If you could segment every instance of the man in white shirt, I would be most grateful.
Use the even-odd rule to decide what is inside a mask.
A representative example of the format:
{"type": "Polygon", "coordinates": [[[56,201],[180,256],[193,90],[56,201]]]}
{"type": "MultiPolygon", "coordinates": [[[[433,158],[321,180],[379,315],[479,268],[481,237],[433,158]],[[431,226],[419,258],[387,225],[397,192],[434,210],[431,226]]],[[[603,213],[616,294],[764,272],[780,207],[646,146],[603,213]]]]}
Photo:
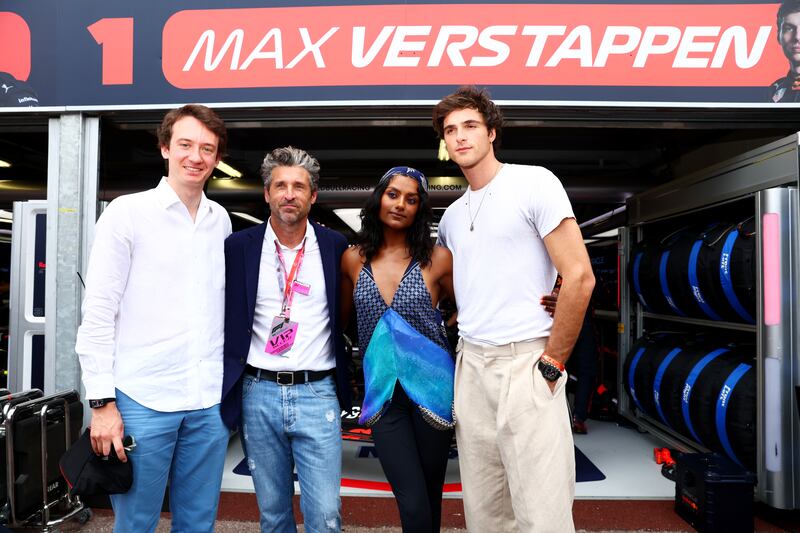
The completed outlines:
{"type": "Polygon", "coordinates": [[[213,532],[229,432],[221,420],[219,404],[222,386],[225,271],[224,240],[231,232],[231,220],[223,207],[206,197],[202,188],[226,150],[227,135],[224,123],[209,107],[188,105],[167,113],[157,133],[161,152],[169,172],[154,189],[117,198],[109,204],[97,222],[86,283],[82,323],[78,331],[76,348],[81,364],[86,395],[92,409],[91,440],[96,454],[109,455],[113,451],[122,460],[132,461],[134,484],[126,494],[111,495],[116,533],[154,532],[160,513],[168,478],[173,532],[213,532]],[[123,434],[135,437],[136,449],[127,457],[122,446],[123,434]]]}
{"type": "Polygon", "coordinates": [[[470,184],[466,193],[446,210],[438,227],[439,241],[453,252],[455,293],[458,309],[459,341],[455,387],[456,430],[467,527],[474,532],[512,532],[574,531],[572,516],[575,475],[573,441],[564,388],[567,377],[563,367],[576,340],[594,284],[590,262],[568,198],[559,180],[543,167],[503,164],[494,156],[503,116],[485,91],[465,86],[439,102],[433,112],[433,124],[454,163],[458,164],[470,184]],[[549,294],[559,272],[564,278],[553,320],[539,303],[541,294],[549,294]]]}
{"type": "Polygon", "coordinates": [[[256,491],[262,532],[296,531],[292,508],[294,490],[293,471],[296,466],[301,491],[300,502],[306,532],[332,532],[341,530],[340,505],[341,448],[340,405],[349,409],[348,368],[340,326],[339,299],[340,259],[348,244],[343,235],[307,220],[311,205],[316,201],[320,168],[317,160],[299,148],[277,148],[265,157],[261,170],[271,217],[261,225],[234,233],[225,242],[226,272],[225,361],[222,408],[223,420],[232,429],[240,425],[243,444],[256,491]]]}

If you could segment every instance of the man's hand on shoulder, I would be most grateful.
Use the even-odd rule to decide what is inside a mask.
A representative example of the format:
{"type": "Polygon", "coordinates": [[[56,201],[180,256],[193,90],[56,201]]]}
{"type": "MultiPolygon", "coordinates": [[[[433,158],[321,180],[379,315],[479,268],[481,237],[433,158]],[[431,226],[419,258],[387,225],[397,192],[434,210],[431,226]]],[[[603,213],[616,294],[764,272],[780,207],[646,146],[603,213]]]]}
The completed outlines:
{"type": "Polygon", "coordinates": [[[556,309],[559,292],[560,288],[556,288],[549,294],[543,295],[540,300],[540,303],[548,314],[552,317],[554,316],[556,309]]]}
{"type": "Polygon", "coordinates": [[[92,417],[90,425],[90,432],[92,448],[97,455],[108,456],[111,452],[112,443],[117,456],[121,461],[126,462],[127,458],[123,448],[122,440],[124,433],[124,425],[122,419],[115,402],[110,402],[103,406],[92,409],[92,417]]]}

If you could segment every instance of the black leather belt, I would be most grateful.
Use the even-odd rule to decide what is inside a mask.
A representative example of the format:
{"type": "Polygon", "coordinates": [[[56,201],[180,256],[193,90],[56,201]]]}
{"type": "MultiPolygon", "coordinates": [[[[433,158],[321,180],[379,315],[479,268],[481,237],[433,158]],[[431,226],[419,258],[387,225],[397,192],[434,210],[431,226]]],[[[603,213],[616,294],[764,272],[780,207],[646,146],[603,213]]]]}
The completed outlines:
{"type": "Polygon", "coordinates": [[[258,379],[264,379],[288,386],[302,384],[317,381],[334,374],[334,369],[319,371],[306,371],[302,370],[296,371],[274,371],[257,368],[247,364],[244,369],[245,373],[254,376],[258,379]]]}

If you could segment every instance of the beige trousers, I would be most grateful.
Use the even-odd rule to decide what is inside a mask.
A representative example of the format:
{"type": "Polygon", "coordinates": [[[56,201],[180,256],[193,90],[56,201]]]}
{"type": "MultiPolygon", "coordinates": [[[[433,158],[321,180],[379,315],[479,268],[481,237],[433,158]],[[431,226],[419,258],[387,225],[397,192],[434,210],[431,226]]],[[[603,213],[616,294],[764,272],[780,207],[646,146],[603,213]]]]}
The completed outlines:
{"type": "Polygon", "coordinates": [[[552,393],[547,382],[535,366],[545,346],[546,338],[494,347],[477,345],[463,341],[459,342],[455,373],[455,410],[457,419],[456,432],[467,529],[472,533],[551,532],[573,532],[572,507],[575,483],[574,447],[565,393],[566,372],[558,381],[552,393]]]}

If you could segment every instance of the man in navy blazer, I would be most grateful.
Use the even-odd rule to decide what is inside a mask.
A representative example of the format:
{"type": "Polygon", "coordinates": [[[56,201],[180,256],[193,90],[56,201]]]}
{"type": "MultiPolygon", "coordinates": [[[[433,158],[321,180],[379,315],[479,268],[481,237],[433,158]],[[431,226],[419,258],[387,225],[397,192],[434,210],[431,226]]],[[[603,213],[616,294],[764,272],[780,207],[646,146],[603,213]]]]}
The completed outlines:
{"type": "Polygon", "coordinates": [[[222,398],[222,419],[231,430],[239,426],[258,501],[262,531],[296,530],[292,511],[293,471],[296,465],[300,485],[302,510],[307,531],[339,531],[341,527],[339,493],[341,469],[340,409],[350,409],[348,369],[339,316],[339,295],[340,259],[348,243],[341,234],[308,221],[309,208],[316,201],[320,164],[304,150],[287,147],[275,149],[265,157],[261,170],[265,185],[265,198],[272,210],[268,222],[233,234],[225,241],[226,279],[224,370],[222,398]]]}

